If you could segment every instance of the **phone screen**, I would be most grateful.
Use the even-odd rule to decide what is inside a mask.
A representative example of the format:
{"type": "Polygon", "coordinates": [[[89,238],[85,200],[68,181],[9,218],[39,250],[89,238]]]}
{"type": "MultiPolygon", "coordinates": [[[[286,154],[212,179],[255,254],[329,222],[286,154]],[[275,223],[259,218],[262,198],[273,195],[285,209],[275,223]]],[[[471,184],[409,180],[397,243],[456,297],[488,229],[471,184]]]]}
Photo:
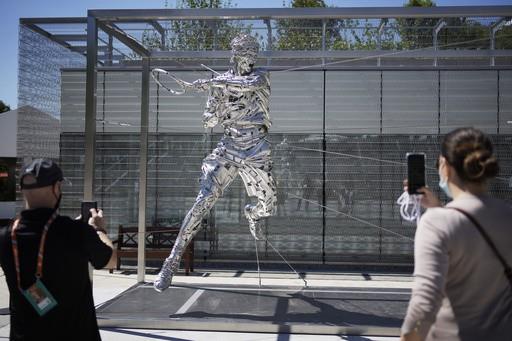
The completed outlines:
{"type": "Polygon", "coordinates": [[[97,202],[95,201],[82,201],[81,206],[81,213],[82,221],[88,223],[89,219],[91,216],[90,209],[93,208],[97,209],[97,202]]]}
{"type": "Polygon", "coordinates": [[[425,186],[425,153],[407,153],[406,158],[407,158],[408,172],[408,194],[419,194],[418,189],[425,186]]]}

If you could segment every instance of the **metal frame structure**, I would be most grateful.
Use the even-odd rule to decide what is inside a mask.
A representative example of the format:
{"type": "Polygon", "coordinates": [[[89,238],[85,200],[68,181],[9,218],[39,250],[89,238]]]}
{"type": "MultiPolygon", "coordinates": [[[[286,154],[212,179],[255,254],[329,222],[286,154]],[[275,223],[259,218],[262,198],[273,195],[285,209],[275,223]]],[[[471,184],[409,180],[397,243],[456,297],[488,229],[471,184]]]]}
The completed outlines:
{"type": "MultiPolygon", "coordinates": [[[[439,20],[433,30],[433,47],[426,49],[398,51],[387,51],[385,58],[433,58],[433,68],[438,68],[438,58],[490,58],[489,68],[495,68],[495,57],[512,57],[512,50],[495,50],[495,34],[512,18],[512,6],[486,6],[470,7],[454,6],[443,7],[420,8],[416,7],[385,8],[280,8],[182,9],[120,10],[89,10],[86,18],[22,18],[19,23],[71,50],[86,55],[87,60],[86,75],[85,157],[84,182],[84,200],[93,200],[96,121],[96,83],[98,66],[111,67],[114,57],[113,39],[116,39],[142,58],[142,63],[135,65],[142,73],[139,184],[139,240],[144,240],[145,232],[148,140],[149,86],[150,60],[169,60],[181,58],[224,59],[229,58],[229,51],[165,51],[166,29],[157,21],[165,20],[261,20],[267,25],[268,51],[261,51],[260,56],[267,59],[267,65],[273,59],[320,59],[323,70],[327,68],[326,59],[347,58],[377,59],[376,68],[381,68],[381,34],[389,19],[410,18],[434,18],[439,20]],[[486,50],[438,49],[437,36],[439,32],[446,24],[445,19],[454,17],[499,18],[490,30],[490,49],[486,50]],[[330,51],[326,49],[326,22],[330,19],[381,19],[378,28],[378,45],[375,51],[355,50],[330,51]],[[272,50],[272,29],[270,21],[283,19],[322,20],[322,49],[314,51],[280,51],[272,50]],[[160,50],[149,50],[116,24],[144,23],[153,27],[160,36],[161,43],[160,50]],[[53,34],[41,26],[51,24],[86,24],[87,34],[53,34]],[[99,29],[108,35],[108,42],[97,37],[99,29]],[[99,51],[106,52],[107,63],[97,56],[99,51]],[[86,47],[73,43],[87,41],[86,47]],[[106,46],[97,46],[100,39],[106,46]]],[[[143,283],[145,276],[145,243],[138,243],[138,281],[143,283]]]]}

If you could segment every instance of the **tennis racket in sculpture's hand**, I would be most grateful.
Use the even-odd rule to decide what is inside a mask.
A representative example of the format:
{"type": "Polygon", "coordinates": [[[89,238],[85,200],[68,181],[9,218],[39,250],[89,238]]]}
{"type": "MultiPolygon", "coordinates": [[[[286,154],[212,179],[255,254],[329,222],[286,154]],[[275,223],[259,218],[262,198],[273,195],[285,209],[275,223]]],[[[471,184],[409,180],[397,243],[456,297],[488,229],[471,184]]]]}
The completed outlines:
{"type": "Polygon", "coordinates": [[[185,93],[188,88],[192,88],[193,86],[191,83],[183,81],[165,70],[157,68],[151,70],[151,75],[152,77],[158,85],[175,95],[181,95],[185,93]],[[164,75],[172,79],[179,87],[179,89],[174,89],[164,83],[160,79],[160,75],[164,75]]]}

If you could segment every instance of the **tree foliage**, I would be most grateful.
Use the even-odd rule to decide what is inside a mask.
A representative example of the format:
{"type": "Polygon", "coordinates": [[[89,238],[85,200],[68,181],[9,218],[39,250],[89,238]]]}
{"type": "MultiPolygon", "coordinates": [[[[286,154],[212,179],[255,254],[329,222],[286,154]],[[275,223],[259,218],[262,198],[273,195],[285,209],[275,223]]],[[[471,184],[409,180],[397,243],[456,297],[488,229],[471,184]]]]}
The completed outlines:
{"type": "MultiPolygon", "coordinates": [[[[244,26],[240,21],[206,20],[175,20],[164,24],[167,33],[165,50],[225,50],[230,49],[230,42],[236,35],[242,32],[250,33],[250,26],[244,26]]],[[[188,8],[192,9],[201,8],[226,8],[233,7],[231,0],[182,0],[177,3],[177,8],[182,9],[188,8]]],[[[142,35],[142,42],[148,49],[162,49],[160,34],[152,29],[145,29],[142,35]]]]}
{"type": "Polygon", "coordinates": [[[496,34],[496,46],[495,44],[496,49],[512,49],[512,26],[508,25],[501,28],[496,34]]]}
{"type": "MultiPolygon", "coordinates": [[[[460,18],[450,18],[444,19],[448,26],[440,30],[437,39],[439,48],[454,49],[484,49],[489,48],[489,28],[483,25],[478,21],[462,17],[460,18]]],[[[401,39],[401,47],[404,49],[413,49],[424,48],[433,46],[434,34],[434,28],[440,19],[428,18],[403,18],[398,20],[398,29],[401,39]]],[[[403,6],[408,7],[436,7],[435,1],[427,0],[410,0],[403,6]]]]}
{"type": "MultiPolygon", "coordinates": [[[[214,49],[223,50],[229,49],[232,38],[242,31],[248,31],[240,21],[226,21],[188,20],[190,21],[180,20],[171,23],[171,28],[170,49],[177,50],[210,50],[214,49]]],[[[178,7],[183,8],[226,8],[233,7],[231,0],[182,0],[178,7]]]]}
{"type": "MultiPolygon", "coordinates": [[[[398,29],[401,39],[401,47],[408,50],[428,47],[432,46],[433,38],[433,28],[436,24],[438,20],[434,18],[401,18],[397,20],[398,29]]],[[[435,2],[428,0],[409,0],[403,7],[423,7],[427,8],[436,6],[435,2]]]]}
{"type": "Polygon", "coordinates": [[[3,113],[11,110],[9,106],[2,101],[0,99],[0,113],[3,113]]]}
{"type": "MultiPolygon", "coordinates": [[[[380,42],[381,49],[414,49],[429,48],[433,46],[434,28],[440,19],[430,18],[401,18],[386,24],[380,37],[375,21],[352,19],[326,21],[325,41],[327,50],[373,50],[378,48],[380,42]]],[[[167,32],[165,48],[169,50],[228,50],[230,42],[235,35],[242,32],[256,34],[251,31],[252,27],[236,20],[174,20],[163,24],[167,32]]],[[[272,49],[283,50],[322,50],[322,20],[281,19],[276,21],[276,28],[274,32],[272,49]]],[[[489,27],[479,21],[465,18],[446,18],[447,27],[441,29],[438,35],[438,46],[442,49],[489,49],[489,27]]],[[[232,0],[179,0],[176,8],[226,8],[233,7],[232,0]]],[[[142,33],[142,43],[150,49],[162,49],[160,34],[151,28],[142,33]]],[[[292,0],[287,4],[284,0],[282,5],[294,8],[327,8],[325,0],[292,0]]],[[[496,48],[512,48],[512,39],[508,39],[512,31],[511,26],[506,26],[497,33],[496,48]]],[[[431,0],[408,0],[404,7],[435,7],[436,3],[431,0]]],[[[257,37],[265,49],[266,37],[257,37]]]]}
{"type": "MultiPolygon", "coordinates": [[[[326,33],[325,37],[327,50],[369,50],[376,49],[378,45],[378,29],[368,20],[361,20],[353,19],[337,20],[331,19],[326,21],[326,33]]],[[[278,49],[291,50],[318,50],[322,49],[322,20],[279,20],[277,27],[277,40],[275,46],[278,49]]],[[[290,4],[291,8],[308,7],[328,7],[323,0],[293,0],[290,4]]],[[[381,38],[381,47],[389,49],[394,48],[396,44],[394,34],[390,31],[384,31],[381,38]]]]}
{"type": "MultiPolygon", "coordinates": [[[[275,47],[280,50],[322,50],[322,20],[296,20],[284,19],[277,22],[277,37],[275,47]]],[[[339,21],[333,20],[327,20],[326,40],[332,45],[345,46],[338,29],[339,21]]],[[[290,5],[293,8],[302,8],[306,7],[313,8],[323,8],[327,7],[323,0],[293,0],[290,5]]]]}

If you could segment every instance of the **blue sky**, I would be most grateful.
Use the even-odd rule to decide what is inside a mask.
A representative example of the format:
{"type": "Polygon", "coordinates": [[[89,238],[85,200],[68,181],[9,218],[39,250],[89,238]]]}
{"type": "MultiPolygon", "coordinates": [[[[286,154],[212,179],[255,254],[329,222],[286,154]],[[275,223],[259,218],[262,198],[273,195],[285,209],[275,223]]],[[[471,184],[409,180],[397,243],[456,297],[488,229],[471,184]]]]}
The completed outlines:
{"type": "MultiPolygon", "coordinates": [[[[0,13],[2,13],[2,23],[0,27],[1,58],[0,69],[0,99],[10,105],[12,109],[17,108],[17,60],[18,38],[18,23],[20,17],[67,17],[86,16],[89,9],[163,8],[166,0],[0,0],[0,13]]],[[[382,7],[386,6],[399,7],[408,0],[324,0],[329,6],[346,7],[382,7]]],[[[461,6],[484,5],[512,5],[512,0],[436,0],[437,6],[461,6]]],[[[257,7],[261,8],[282,7],[283,0],[231,0],[238,7],[257,7]]],[[[175,8],[177,0],[167,0],[169,8],[175,8]]],[[[286,0],[287,4],[291,0],[286,0]]]]}

